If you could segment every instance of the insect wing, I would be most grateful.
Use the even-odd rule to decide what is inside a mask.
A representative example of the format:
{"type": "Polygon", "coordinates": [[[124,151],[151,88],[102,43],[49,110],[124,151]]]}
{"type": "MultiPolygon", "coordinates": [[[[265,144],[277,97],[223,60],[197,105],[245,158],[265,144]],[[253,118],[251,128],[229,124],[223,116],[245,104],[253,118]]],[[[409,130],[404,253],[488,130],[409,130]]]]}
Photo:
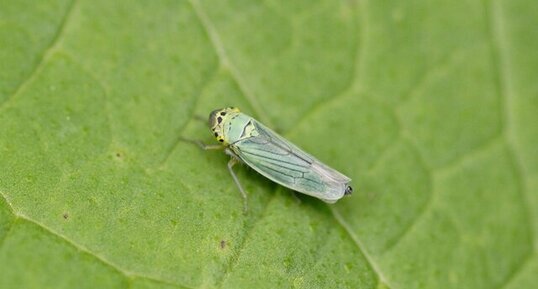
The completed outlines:
{"type": "Polygon", "coordinates": [[[299,192],[319,198],[328,203],[334,203],[343,196],[348,183],[350,179],[324,164],[263,125],[252,119],[251,121],[255,128],[258,134],[241,140],[229,145],[232,149],[245,163],[261,174],[275,182],[299,192]]]}

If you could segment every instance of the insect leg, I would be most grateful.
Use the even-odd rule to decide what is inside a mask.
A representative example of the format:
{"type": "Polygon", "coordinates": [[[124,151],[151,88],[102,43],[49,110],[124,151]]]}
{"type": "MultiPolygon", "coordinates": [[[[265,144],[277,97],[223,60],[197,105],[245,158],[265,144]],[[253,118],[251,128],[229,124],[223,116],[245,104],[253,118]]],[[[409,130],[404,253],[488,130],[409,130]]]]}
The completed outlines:
{"type": "Polygon", "coordinates": [[[210,145],[206,144],[199,140],[193,140],[180,137],[179,139],[182,141],[189,142],[198,145],[201,149],[206,150],[214,150],[223,149],[226,148],[222,145],[217,145],[219,144],[214,145],[210,145]]]}
{"type": "Polygon", "coordinates": [[[295,191],[292,191],[291,194],[297,203],[300,204],[303,202],[301,200],[295,191]]]}
{"type": "Polygon", "coordinates": [[[232,157],[231,158],[228,163],[228,169],[230,173],[242,196],[244,204],[244,213],[247,213],[248,209],[247,195],[245,191],[240,183],[238,178],[233,170],[233,166],[238,163],[239,163],[239,161],[235,154],[231,150],[227,149],[226,148],[226,153],[230,155],[232,157]]]}
{"type": "Polygon", "coordinates": [[[207,117],[205,117],[198,115],[194,115],[194,117],[193,118],[198,121],[200,121],[204,123],[207,123],[208,121],[207,117]]]}

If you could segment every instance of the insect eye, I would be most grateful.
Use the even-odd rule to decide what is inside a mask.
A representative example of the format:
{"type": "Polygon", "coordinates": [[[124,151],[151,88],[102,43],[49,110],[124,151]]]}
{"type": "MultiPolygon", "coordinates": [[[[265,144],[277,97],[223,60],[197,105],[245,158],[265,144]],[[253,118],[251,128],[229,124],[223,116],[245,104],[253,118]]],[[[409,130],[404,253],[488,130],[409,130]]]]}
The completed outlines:
{"type": "Polygon", "coordinates": [[[211,128],[215,127],[217,118],[217,113],[218,115],[219,110],[215,110],[210,113],[208,121],[209,127],[211,128]]]}

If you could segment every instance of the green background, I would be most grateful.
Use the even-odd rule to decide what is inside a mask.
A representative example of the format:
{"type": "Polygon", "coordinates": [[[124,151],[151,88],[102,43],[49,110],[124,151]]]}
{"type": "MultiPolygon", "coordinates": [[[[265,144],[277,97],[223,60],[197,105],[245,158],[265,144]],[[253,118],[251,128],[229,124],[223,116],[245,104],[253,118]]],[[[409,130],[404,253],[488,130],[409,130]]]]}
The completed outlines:
{"type": "Polygon", "coordinates": [[[0,0],[0,288],[538,288],[538,2],[530,0],[452,1],[254,0],[64,1],[0,0]],[[188,143],[177,143],[179,135],[214,142],[205,124],[194,120],[196,115],[206,116],[214,108],[235,105],[353,179],[354,195],[330,206],[307,196],[291,197],[290,191],[276,185],[243,166],[236,171],[248,191],[250,212],[243,216],[241,198],[226,169],[227,157],[220,152],[205,152],[188,143]]]}

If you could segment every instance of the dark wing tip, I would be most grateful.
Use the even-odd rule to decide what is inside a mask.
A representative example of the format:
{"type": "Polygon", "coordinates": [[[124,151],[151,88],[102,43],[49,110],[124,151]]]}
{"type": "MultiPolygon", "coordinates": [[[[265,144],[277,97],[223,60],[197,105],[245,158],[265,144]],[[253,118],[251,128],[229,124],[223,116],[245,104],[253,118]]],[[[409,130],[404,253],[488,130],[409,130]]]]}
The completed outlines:
{"type": "Polygon", "coordinates": [[[351,186],[347,186],[345,191],[344,194],[345,195],[351,195],[353,191],[353,188],[351,186]]]}

